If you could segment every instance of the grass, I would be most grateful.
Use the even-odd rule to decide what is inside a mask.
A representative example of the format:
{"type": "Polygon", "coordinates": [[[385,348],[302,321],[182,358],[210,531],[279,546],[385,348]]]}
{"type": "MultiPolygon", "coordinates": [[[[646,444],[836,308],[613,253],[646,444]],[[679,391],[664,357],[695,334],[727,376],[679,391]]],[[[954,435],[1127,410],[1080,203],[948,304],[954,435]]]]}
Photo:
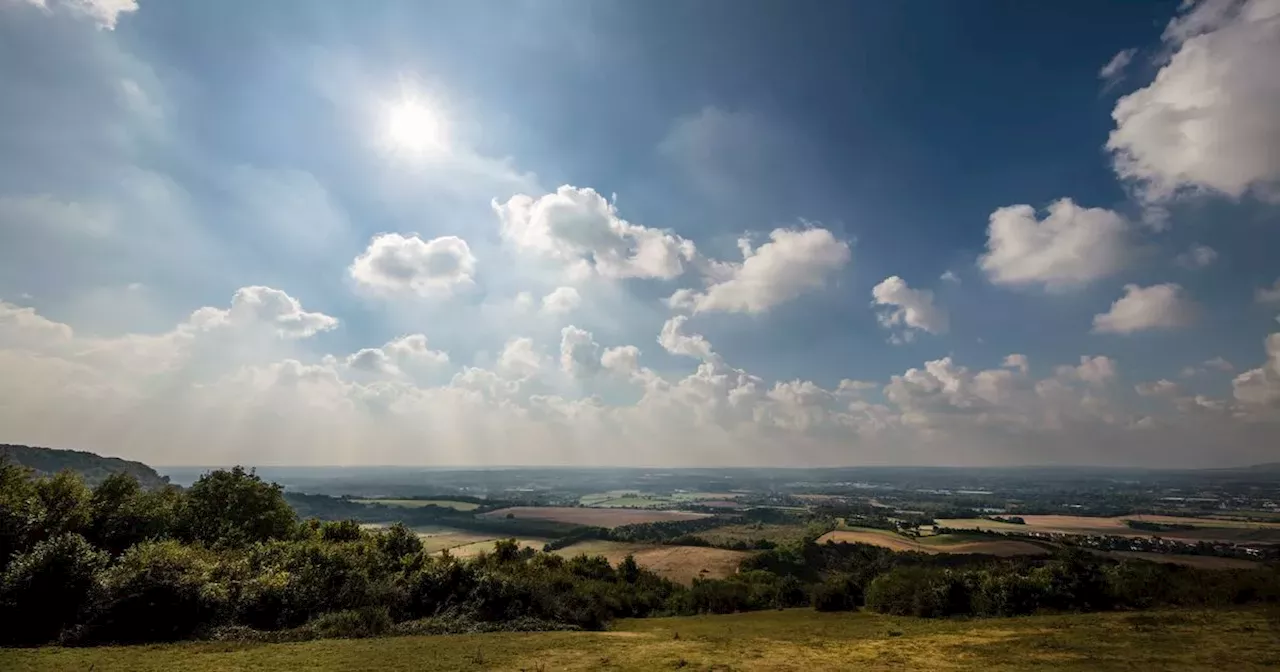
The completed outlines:
{"type": "Polygon", "coordinates": [[[477,509],[480,505],[476,503],[437,499],[354,499],[350,501],[362,504],[379,504],[390,506],[408,508],[420,508],[432,505],[462,511],[471,511],[477,509]]]}
{"type": "Polygon", "coordinates": [[[687,520],[707,517],[703,514],[672,511],[611,508],[579,507],[548,507],[516,506],[493,511],[480,515],[492,518],[504,518],[510,516],[516,519],[545,520],[580,525],[590,525],[610,528],[628,524],[676,520],[687,520]]]}
{"type": "Polygon", "coordinates": [[[926,620],[857,613],[836,614],[789,610],[730,615],[621,621],[609,632],[502,633],[268,644],[193,643],[173,645],[71,649],[0,650],[0,668],[10,672],[162,672],[235,672],[289,670],[384,672],[476,670],[638,671],[643,670],[759,670],[800,671],[850,669],[863,671],[922,670],[1005,672],[1028,670],[1098,671],[1157,670],[1176,672],[1211,669],[1251,672],[1280,668],[1280,630],[1259,611],[1177,611],[1067,615],[977,620],[926,620]]]}

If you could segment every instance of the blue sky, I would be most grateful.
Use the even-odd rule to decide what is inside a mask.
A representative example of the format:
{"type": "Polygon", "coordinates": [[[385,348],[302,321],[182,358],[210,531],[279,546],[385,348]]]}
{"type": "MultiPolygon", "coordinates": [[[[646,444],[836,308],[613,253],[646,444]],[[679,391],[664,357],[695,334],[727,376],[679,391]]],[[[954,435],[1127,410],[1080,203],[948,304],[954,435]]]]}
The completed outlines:
{"type": "Polygon", "coordinates": [[[421,2],[156,2],[124,0],[0,0],[0,371],[0,416],[11,441],[85,448],[167,464],[908,464],[1112,463],[1194,465],[1275,460],[1280,414],[1280,265],[1280,89],[1267,66],[1280,56],[1280,4],[1273,0],[1127,3],[421,2]]]}

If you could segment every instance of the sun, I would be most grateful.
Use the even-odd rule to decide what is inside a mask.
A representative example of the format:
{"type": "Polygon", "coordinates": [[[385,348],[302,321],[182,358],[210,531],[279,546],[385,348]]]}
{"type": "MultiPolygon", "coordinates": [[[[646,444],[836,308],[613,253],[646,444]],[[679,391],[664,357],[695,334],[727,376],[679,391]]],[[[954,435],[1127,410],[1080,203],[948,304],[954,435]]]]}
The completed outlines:
{"type": "Polygon", "coordinates": [[[415,154],[439,153],[446,149],[447,141],[444,120],[437,110],[421,101],[414,99],[406,99],[387,106],[385,134],[391,147],[398,151],[415,154]]]}

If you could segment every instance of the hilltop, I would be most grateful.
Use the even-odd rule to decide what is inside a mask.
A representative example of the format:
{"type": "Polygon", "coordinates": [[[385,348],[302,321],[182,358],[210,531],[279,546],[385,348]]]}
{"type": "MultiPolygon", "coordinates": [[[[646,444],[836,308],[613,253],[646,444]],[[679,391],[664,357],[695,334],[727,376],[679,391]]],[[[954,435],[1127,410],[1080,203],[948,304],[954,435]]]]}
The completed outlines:
{"type": "Polygon", "coordinates": [[[143,488],[150,490],[161,488],[169,484],[169,480],[144,463],[117,458],[101,456],[91,452],[9,444],[0,444],[0,459],[32,469],[39,475],[52,475],[64,470],[70,470],[80,474],[88,485],[94,486],[113,473],[124,473],[133,476],[143,488]]]}

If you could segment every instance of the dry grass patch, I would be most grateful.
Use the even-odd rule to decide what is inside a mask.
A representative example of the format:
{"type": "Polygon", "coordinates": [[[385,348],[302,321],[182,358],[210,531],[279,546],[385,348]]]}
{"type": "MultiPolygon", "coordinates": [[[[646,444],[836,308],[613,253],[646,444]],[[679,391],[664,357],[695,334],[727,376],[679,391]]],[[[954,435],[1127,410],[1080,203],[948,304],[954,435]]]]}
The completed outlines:
{"type": "Polygon", "coordinates": [[[615,566],[628,555],[632,555],[638,564],[670,580],[688,584],[695,578],[724,578],[737,572],[739,564],[750,553],[716,548],[641,544],[607,541],[587,541],[554,551],[565,557],[572,557],[582,554],[604,557],[615,566]]]}
{"type": "Polygon", "coordinates": [[[862,543],[884,547],[896,551],[910,551],[934,554],[942,553],[961,554],[980,554],[1007,557],[1029,555],[1041,555],[1049,553],[1045,548],[1028,542],[1013,540],[992,540],[954,535],[939,535],[917,538],[909,538],[889,531],[866,528],[852,528],[829,532],[818,539],[818,543],[835,542],[862,543]]]}

